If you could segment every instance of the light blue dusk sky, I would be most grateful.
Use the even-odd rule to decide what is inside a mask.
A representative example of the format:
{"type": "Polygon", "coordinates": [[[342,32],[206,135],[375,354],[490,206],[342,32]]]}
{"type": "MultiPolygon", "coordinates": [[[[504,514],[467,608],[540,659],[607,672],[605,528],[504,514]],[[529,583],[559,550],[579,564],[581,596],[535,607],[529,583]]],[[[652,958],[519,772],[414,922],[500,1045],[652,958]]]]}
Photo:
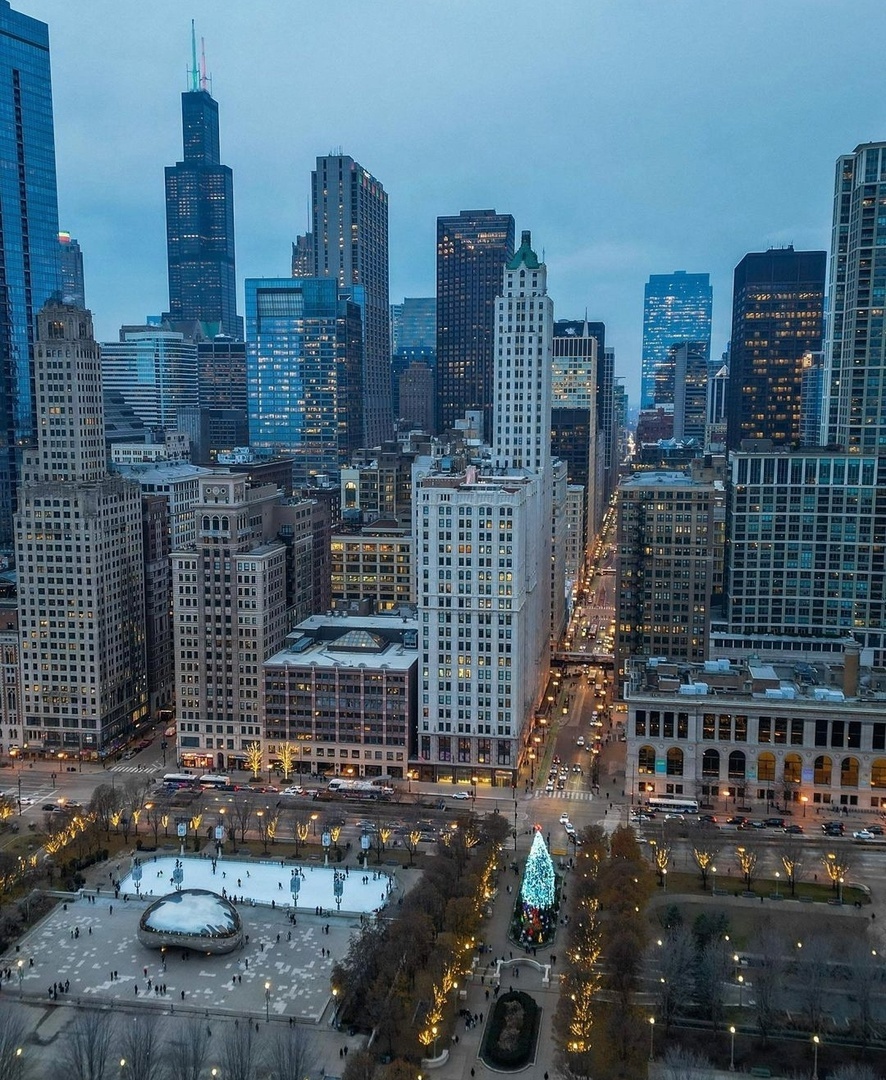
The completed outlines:
{"type": "Polygon", "coordinates": [[[545,253],[557,317],[604,319],[634,405],[638,393],[643,286],[649,273],[710,271],[714,288],[714,356],[722,352],[729,335],[732,267],[746,252],[789,243],[799,248],[828,248],[835,158],[861,142],[886,139],[886,97],[879,55],[886,33],[885,0],[312,0],[13,0],[13,7],[50,23],[61,224],[80,240],[86,258],[87,296],[100,338],[115,338],[118,326],[167,307],[163,167],[181,158],[180,91],[185,89],[192,16],[203,38],[221,116],[222,160],[234,169],[238,277],[288,274],[291,239],[306,225],[310,172],[317,154],[342,149],[380,178],[390,196],[390,299],[434,294],[435,217],[470,207],[510,212],[545,253]]]}

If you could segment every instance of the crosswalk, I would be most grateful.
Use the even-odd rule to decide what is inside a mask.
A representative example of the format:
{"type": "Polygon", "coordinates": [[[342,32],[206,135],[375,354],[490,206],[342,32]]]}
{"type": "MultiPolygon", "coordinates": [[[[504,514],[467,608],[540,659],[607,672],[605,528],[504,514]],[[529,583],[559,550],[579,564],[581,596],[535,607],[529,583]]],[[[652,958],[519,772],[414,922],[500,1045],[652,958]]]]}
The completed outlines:
{"type": "Polygon", "coordinates": [[[578,801],[593,801],[595,797],[592,792],[581,790],[570,790],[564,789],[546,793],[545,791],[539,789],[534,792],[533,798],[545,798],[578,801]]]}
{"type": "Polygon", "coordinates": [[[116,765],[111,767],[110,771],[116,773],[147,774],[151,774],[166,769],[166,767],[158,763],[144,766],[132,765],[116,765]]]}

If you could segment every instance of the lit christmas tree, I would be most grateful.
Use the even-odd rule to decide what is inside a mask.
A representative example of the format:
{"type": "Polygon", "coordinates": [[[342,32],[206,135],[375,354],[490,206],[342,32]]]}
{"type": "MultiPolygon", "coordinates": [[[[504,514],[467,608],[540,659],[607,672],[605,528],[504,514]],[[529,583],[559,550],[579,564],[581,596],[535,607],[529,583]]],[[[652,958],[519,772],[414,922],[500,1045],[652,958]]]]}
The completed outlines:
{"type": "Polygon", "coordinates": [[[542,943],[552,938],[556,920],[554,908],[556,895],[554,867],[542,835],[541,826],[536,826],[535,836],[527,860],[521,887],[522,917],[522,937],[525,942],[542,943]]]}

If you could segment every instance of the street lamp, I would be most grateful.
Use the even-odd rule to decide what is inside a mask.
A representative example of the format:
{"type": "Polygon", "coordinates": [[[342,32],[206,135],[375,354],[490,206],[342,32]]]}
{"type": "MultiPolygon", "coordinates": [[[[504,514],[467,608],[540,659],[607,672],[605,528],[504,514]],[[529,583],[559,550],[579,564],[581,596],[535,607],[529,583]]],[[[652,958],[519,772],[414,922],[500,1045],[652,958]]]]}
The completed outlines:
{"type": "Polygon", "coordinates": [[[437,1054],[437,1041],[438,1029],[436,1025],[432,1025],[432,1030],[431,1028],[434,1041],[434,1057],[436,1060],[437,1054]]]}
{"type": "Polygon", "coordinates": [[[776,891],[775,895],[777,900],[779,897],[779,888],[780,872],[775,870],[776,887],[776,891]]]}
{"type": "Polygon", "coordinates": [[[473,786],[472,795],[472,800],[475,801],[477,796],[477,790],[478,778],[475,774],[471,779],[471,782],[473,786]]]}
{"type": "Polygon", "coordinates": [[[813,1067],[812,1080],[818,1080],[817,1066],[818,1062],[818,1050],[820,1042],[820,1037],[816,1034],[812,1036],[812,1040],[814,1049],[814,1063],[813,1067]]]}
{"type": "Polygon", "coordinates": [[[269,1008],[271,992],[271,985],[269,981],[264,983],[265,994],[266,1016],[266,1023],[270,1022],[269,1021],[269,1008]]]}
{"type": "Polygon", "coordinates": [[[801,796],[801,801],[803,808],[803,817],[806,818],[806,812],[808,800],[808,797],[804,795],[805,796],[801,796]]]}
{"type": "Polygon", "coordinates": [[[313,834],[315,838],[317,834],[317,828],[316,824],[318,817],[318,813],[311,814],[311,820],[313,827],[313,834]]]}
{"type": "Polygon", "coordinates": [[[649,1060],[651,1063],[654,1059],[654,1030],[655,1020],[654,1016],[649,1016],[650,1034],[650,1045],[649,1060]]]}
{"type": "Polygon", "coordinates": [[[731,1039],[730,1060],[729,1071],[733,1072],[735,1071],[734,1052],[736,1028],[734,1026],[730,1026],[729,1030],[731,1039]]]}
{"type": "Polygon", "coordinates": [[[743,994],[744,976],[739,974],[737,979],[739,990],[739,1007],[742,1008],[743,1006],[743,994]]]}

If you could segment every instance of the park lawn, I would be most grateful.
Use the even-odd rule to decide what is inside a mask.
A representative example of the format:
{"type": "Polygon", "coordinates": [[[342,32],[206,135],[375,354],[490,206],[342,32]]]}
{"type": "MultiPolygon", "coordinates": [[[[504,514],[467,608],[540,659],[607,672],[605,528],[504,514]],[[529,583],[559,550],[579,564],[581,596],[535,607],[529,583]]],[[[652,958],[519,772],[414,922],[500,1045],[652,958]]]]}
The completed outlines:
{"type": "MultiPolygon", "coordinates": [[[[692,896],[701,894],[701,874],[672,871],[667,874],[667,893],[676,897],[685,895],[692,896]]],[[[837,899],[838,894],[829,883],[804,882],[796,882],[794,895],[796,899],[803,897],[822,903],[837,899]]],[[[717,874],[715,884],[718,892],[724,892],[730,895],[741,894],[746,890],[743,877],[717,874]]],[[[869,895],[861,889],[844,884],[843,893],[844,905],[854,905],[857,901],[864,905],[871,903],[869,895]]],[[[768,898],[776,894],[776,881],[771,879],[759,879],[752,882],[751,891],[756,895],[768,898]]],[[[791,899],[790,886],[782,878],[778,883],[778,896],[791,899]]],[[[710,896],[714,876],[709,873],[707,891],[710,896]]]]}

